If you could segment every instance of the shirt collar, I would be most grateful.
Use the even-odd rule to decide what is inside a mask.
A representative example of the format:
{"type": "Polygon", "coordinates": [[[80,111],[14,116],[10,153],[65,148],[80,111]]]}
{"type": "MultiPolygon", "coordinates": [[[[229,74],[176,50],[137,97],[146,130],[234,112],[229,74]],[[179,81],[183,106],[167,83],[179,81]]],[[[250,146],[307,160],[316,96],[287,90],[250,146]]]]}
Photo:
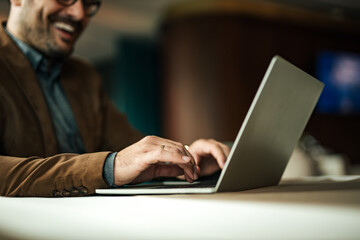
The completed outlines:
{"type": "MultiPolygon", "coordinates": [[[[62,62],[59,61],[51,62],[51,66],[48,60],[42,54],[25,43],[17,38],[7,30],[6,26],[6,22],[2,24],[5,31],[8,35],[15,43],[26,57],[29,61],[35,71],[36,72],[40,72],[43,74],[49,75],[50,76],[59,75],[61,70],[62,62]]],[[[51,78],[49,79],[53,79],[55,78],[51,78]]]]}

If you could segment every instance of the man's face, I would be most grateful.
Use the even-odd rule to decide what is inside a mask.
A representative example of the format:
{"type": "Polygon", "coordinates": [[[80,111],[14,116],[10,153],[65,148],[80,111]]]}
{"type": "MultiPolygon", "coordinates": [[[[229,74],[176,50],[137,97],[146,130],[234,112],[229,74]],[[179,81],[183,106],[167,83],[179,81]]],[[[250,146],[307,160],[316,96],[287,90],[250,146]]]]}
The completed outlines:
{"type": "Polygon", "coordinates": [[[22,2],[20,18],[18,22],[19,24],[19,32],[21,39],[29,45],[39,51],[46,56],[52,58],[62,58],[71,54],[76,41],[89,22],[89,17],[85,15],[82,1],[80,0],[73,5],[66,7],[60,4],[55,0],[23,0],[22,2]]]}

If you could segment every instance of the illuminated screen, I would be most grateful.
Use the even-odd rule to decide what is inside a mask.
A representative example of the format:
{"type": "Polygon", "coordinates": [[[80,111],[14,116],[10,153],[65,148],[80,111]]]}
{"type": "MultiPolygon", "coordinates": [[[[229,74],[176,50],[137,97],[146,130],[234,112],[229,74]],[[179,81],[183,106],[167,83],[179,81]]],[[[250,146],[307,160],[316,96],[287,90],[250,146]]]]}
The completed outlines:
{"type": "Polygon", "coordinates": [[[326,84],[317,106],[317,112],[327,114],[336,114],[349,115],[360,114],[360,55],[351,53],[327,51],[319,54],[317,61],[317,78],[326,84]]]}

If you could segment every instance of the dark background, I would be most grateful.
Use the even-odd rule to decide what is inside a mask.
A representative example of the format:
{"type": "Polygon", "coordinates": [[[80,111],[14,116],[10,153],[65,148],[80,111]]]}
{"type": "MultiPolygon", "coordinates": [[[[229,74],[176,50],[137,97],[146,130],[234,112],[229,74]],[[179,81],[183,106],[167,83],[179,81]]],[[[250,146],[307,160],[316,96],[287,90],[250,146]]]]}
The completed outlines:
{"type": "MultiPolygon", "coordinates": [[[[169,0],[104,0],[102,8],[92,21],[77,45],[75,53],[88,59],[98,68],[104,79],[105,88],[118,108],[125,112],[133,124],[146,134],[156,134],[187,143],[201,137],[230,141],[234,139],[260,82],[272,57],[277,54],[283,57],[312,75],[316,76],[316,59],[319,52],[326,50],[347,52],[360,54],[360,2],[356,0],[286,0],[268,1],[246,0],[201,0],[191,1],[169,0]]],[[[346,155],[353,165],[360,164],[360,153],[357,149],[360,138],[360,117],[356,115],[319,114],[314,112],[306,130],[331,151],[346,155]]],[[[0,0],[0,19],[6,19],[9,5],[7,0],[0,0]]]]}

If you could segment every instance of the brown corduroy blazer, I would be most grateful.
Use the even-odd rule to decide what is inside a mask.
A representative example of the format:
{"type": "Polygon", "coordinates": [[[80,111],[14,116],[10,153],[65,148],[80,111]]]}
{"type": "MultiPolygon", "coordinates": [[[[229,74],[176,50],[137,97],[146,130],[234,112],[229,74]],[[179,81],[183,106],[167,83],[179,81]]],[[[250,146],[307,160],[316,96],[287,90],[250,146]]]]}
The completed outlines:
{"type": "Polygon", "coordinates": [[[30,63],[0,26],[0,181],[0,196],[75,196],[93,194],[96,188],[108,187],[103,178],[102,173],[104,161],[110,152],[120,150],[141,139],[142,135],[130,126],[125,116],[116,110],[110,101],[104,94],[99,76],[92,66],[80,59],[70,58],[65,61],[60,77],[60,81],[73,111],[87,154],[59,154],[56,138],[47,105],[35,73],[30,63]]]}

